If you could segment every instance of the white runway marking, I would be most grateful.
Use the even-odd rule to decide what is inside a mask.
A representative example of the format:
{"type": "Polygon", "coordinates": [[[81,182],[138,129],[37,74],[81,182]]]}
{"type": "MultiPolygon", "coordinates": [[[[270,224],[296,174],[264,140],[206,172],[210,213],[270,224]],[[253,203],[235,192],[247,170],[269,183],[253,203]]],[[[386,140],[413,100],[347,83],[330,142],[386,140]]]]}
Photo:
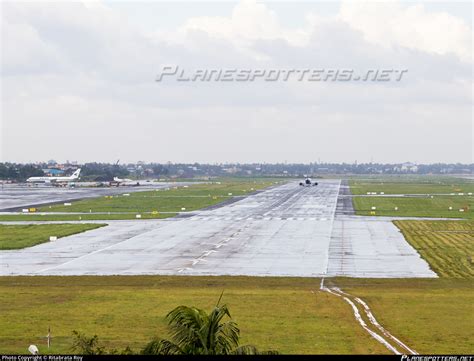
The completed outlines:
{"type": "Polygon", "coordinates": [[[315,277],[320,276],[387,277],[436,277],[423,259],[411,248],[391,222],[360,219],[353,217],[334,217],[340,185],[340,180],[322,180],[317,187],[301,187],[293,182],[250,196],[232,204],[208,211],[196,212],[192,217],[163,220],[120,221],[112,223],[107,227],[63,238],[23,250],[0,252],[0,275],[40,274],[65,275],[103,275],[158,274],[283,276],[315,277]]]}

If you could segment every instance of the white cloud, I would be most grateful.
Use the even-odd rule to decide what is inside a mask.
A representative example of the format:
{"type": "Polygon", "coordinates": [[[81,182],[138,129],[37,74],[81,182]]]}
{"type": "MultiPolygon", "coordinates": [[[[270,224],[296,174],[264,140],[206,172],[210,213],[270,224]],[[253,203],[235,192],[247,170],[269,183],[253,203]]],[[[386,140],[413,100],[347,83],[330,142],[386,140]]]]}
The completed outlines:
{"type": "Polygon", "coordinates": [[[450,14],[431,14],[419,6],[395,4],[380,6],[343,4],[338,15],[309,14],[295,27],[283,26],[276,13],[267,5],[246,1],[237,5],[229,17],[192,17],[169,33],[145,33],[123,15],[104,5],[8,3],[2,16],[2,80],[3,158],[11,160],[28,160],[64,157],[81,160],[113,159],[175,161],[312,161],[316,157],[336,161],[368,160],[375,154],[381,155],[379,161],[396,161],[414,158],[419,161],[471,161],[472,137],[469,132],[458,132],[471,126],[472,83],[471,64],[466,62],[470,48],[464,23],[450,14]],[[195,67],[351,67],[362,69],[387,66],[409,68],[406,80],[398,84],[350,83],[208,83],[154,82],[158,64],[176,64],[188,69],[195,67]],[[444,25],[443,34],[437,34],[436,20],[444,25]]]}
{"type": "Polygon", "coordinates": [[[207,33],[212,37],[219,39],[224,39],[232,42],[235,46],[242,47],[248,46],[253,42],[257,40],[271,40],[282,39],[293,45],[297,45],[302,46],[307,42],[309,33],[303,28],[294,29],[284,28],[280,23],[277,14],[265,5],[258,3],[254,0],[243,0],[235,6],[230,17],[199,17],[191,18],[178,30],[183,34],[195,31],[203,31],[207,33]]]}
{"type": "Polygon", "coordinates": [[[19,23],[11,22],[7,19],[3,19],[2,24],[3,29],[1,38],[2,44],[2,73],[15,72],[42,72],[47,71],[53,67],[61,67],[61,54],[54,47],[44,41],[32,25],[25,23],[19,23]]]}
{"type": "Polygon", "coordinates": [[[258,3],[253,0],[244,0],[236,5],[230,17],[196,17],[188,19],[178,32],[179,36],[166,33],[167,39],[173,39],[183,44],[187,35],[194,31],[201,31],[206,33],[211,37],[229,41],[239,48],[247,48],[257,40],[283,40],[294,46],[306,46],[319,27],[343,22],[352,28],[361,32],[366,40],[383,47],[402,47],[440,55],[453,54],[466,63],[472,61],[472,30],[464,20],[445,12],[428,12],[422,4],[410,4],[393,1],[378,2],[374,1],[343,1],[337,15],[322,15],[315,13],[306,14],[306,22],[295,28],[283,27],[280,22],[276,13],[264,4],[258,3]]]}
{"type": "Polygon", "coordinates": [[[463,61],[472,62],[472,30],[463,20],[447,13],[441,12],[428,12],[422,4],[410,5],[397,2],[355,1],[343,1],[338,18],[348,23],[353,28],[362,32],[366,40],[385,47],[403,47],[440,55],[453,54],[463,61]]]}

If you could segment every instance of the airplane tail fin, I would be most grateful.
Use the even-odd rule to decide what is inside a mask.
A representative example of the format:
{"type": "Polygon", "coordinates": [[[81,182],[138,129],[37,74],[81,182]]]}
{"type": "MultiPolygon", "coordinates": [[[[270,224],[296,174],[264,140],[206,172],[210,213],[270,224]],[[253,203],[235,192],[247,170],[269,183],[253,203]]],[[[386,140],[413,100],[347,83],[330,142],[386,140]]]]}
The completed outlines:
{"type": "Polygon", "coordinates": [[[80,168],[76,170],[71,177],[75,179],[78,178],[81,170],[80,168]]]}

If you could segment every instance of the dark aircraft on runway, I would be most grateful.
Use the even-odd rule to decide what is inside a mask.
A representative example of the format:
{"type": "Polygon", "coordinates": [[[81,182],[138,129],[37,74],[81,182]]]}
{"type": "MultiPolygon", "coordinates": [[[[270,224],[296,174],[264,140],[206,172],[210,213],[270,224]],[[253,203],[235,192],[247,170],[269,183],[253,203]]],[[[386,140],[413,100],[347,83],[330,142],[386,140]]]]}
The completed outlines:
{"type": "Polygon", "coordinates": [[[312,182],[311,178],[306,178],[304,182],[300,182],[299,185],[302,186],[316,186],[319,184],[316,182],[312,182]]]}

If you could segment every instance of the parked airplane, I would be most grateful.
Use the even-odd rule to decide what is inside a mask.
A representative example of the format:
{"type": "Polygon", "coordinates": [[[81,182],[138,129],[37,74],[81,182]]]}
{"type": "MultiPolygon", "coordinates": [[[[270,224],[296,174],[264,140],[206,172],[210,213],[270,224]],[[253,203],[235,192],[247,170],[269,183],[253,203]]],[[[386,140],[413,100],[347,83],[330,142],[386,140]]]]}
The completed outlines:
{"type": "Polygon", "coordinates": [[[300,182],[299,185],[302,186],[316,186],[319,184],[316,182],[312,182],[311,178],[306,178],[304,182],[300,182]]]}
{"type": "Polygon", "coordinates": [[[121,179],[117,177],[115,177],[114,176],[113,181],[119,183],[129,182],[133,182],[133,180],[129,179],[121,179]]]}
{"type": "Polygon", "coordinates": [[[127,186],[139,186],[144,184],[145,183],[149,183],[153,181],[151,180],[137,180],[127,179],[123,179],[116,177],[115,177],[112,179],[114,180],[108,183],[112,186],[122,186],[120,185],[127,186]]]}
{"type": "Polygon", "coordinates": [[[81,169],[79,168],[70,176],[58,176],[60,177],[55,176],[47,177],[43,176],[31,177],[27,179],[28,184],[29,183],[42,183],[51,184],[68,183],[73,182],[79,178],[79,176],[81,169]]]}

